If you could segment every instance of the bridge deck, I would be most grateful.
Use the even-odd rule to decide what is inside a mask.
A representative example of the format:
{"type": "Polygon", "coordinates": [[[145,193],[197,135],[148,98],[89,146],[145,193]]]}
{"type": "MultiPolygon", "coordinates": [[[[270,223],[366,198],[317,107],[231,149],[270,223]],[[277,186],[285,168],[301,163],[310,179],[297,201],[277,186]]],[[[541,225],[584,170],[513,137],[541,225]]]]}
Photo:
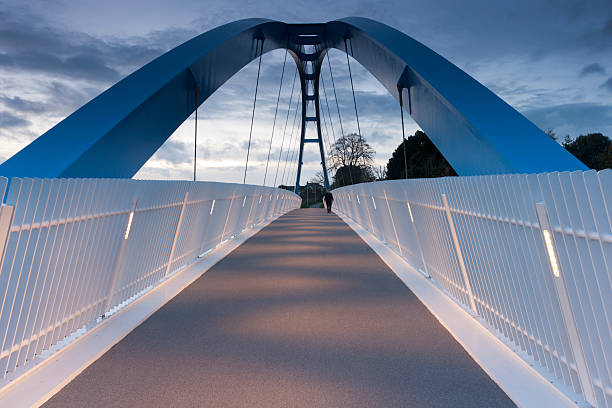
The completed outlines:
{"type": "Polygon", "coordinates": [[[512,402],[377,256],[342,220],[319,209],[300,209],[283,216],[246,242],[148,319],[47,402],[46,407],[377,407],[496,407],[515,406],[512,402]]]}

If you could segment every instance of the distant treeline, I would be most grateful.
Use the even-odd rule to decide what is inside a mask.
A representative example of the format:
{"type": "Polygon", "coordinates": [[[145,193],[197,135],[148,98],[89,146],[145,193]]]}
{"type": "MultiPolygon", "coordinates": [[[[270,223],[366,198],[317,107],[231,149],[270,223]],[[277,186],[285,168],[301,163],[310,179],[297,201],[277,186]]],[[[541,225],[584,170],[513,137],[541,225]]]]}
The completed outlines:
{"type": "MultiPolygon", "coordinates": [[[[405,171],[404,158],[404,141],[396,148],[387,164],[386,171],[386,179],[421,178],[453,176],[458,175],[423,131],[418,130],[414,135],[408,137],[405,142],[406,146],[407,176],[405,171]]],[[[600,133],[590,133],[586,135],[581,135],[574,139],[566,136],[561,145],[591,169],[600,170],[612,167],[612,141],[606,136],[600,133]]],[[[546,132],[552,139],[558,139],[551,129],[546,132]]]]}

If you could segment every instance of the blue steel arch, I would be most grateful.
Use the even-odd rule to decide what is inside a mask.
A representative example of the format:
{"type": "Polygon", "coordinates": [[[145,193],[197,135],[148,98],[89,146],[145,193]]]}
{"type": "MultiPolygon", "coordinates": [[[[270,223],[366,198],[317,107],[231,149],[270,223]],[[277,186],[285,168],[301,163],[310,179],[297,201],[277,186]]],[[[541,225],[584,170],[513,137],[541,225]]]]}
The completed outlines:
{"type": "Polygon", "coordinates": [[[303,84],[305,76],[303,58],[310,58],[300,52],[299,45],[311,43],[318,46],[318,66],[328,48],[344,49],[344,39],[350,43],[349,53],[376,77],[397,100],[402,92],[404,107],[426,133],[457,172],[461,175],[538,172],[587,169],[584,165],[518,112],[477,81],[438,54],[401,32],[383,24],[366,18],[351,17],[323,24],[289,24],[263,19],[246,19],[223,25],[198,36],[175,48],[126,77],[82,107],[35,140],[0,166],[0,174],[6,176],[51,177],[132,177],[174,131],[195,109],[195,86],[199,87],[198,105],[204,102],[216,89],[257,56],[259,39],[264,38],[264,53],[279,48],[287,48],[298,65],[303,84]]]}

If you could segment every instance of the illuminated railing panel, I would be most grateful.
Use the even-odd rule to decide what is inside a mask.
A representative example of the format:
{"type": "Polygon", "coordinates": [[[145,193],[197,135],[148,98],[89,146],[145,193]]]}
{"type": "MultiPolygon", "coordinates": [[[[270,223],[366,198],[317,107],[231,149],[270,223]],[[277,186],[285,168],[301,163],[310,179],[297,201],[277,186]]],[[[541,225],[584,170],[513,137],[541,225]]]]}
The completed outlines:
{"type": "Polygon", "coordinates": [[[413,267],[432,279],[455,301],[484,320],[490,329],[522,351],[596,407],[612,407],[612,170],[597,171],[401,180],[361,184],[333,190],[337,211],[365,228],[407,260],[413,267]]]}
{"type": "Polygon", "coordinates": [[[166,181],[140,181],[121,179],[12,179],[7,193],[8,180],[0,177],[0,197],[6,197],[0,211],[0,379],[76,332],[96,323],[101,316],[108,315],[161,282],[164,278],[194,261],[202,254],[233,238],[252,226],[268,222],[286,212],[300,206],[301,199],[291,192],[274,188],[222,183],[166,181]]]}

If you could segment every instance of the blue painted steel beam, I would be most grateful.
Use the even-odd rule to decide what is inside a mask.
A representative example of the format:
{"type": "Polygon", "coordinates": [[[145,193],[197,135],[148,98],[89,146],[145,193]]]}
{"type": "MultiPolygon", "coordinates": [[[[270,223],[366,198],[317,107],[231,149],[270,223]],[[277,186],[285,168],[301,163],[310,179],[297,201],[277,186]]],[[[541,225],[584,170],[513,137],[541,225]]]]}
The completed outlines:
{"type": "MultiPolygon", "coordinates": [[[[195,86],[200,88],[197,104],[203,103],[216,89],[257,56],[258,38],[265,38],[264,52],[287,47],[300,68],[298,44],[319,44],[323,48],[334,47],[344,51],[344,38],[348,38],[350,54],[375,76],[397,100],[401,89],[405,108],[428,135],[457,172],[461,175],[538,172],[560,170],[585,170],[585,166],[518,112],[470,76],[436,53],[403,33],[371,19],[352,17],[323,24],[288,24],[262,19],[248,19],[229,23],[202,34],[166,53],[122,80],[76,111],[1,165],[0,175],[40,177],[132,177],[174,131],[195,109],[195,86]]],[[[326,51],[322,49],[319,58],[323,58],[326,51]]]]}
{"type": "Polygon", "coordinates": [[[166,140],[195,110],[195,84],[200,84],[198,105],[205,101],[216,89],[257,56],[258,50],[257,38],[265,35],[264,52],[286,46],[286,24],[262,19],[246,19],[221,26],[192,39],[161,56],[120,81],[69,116],[0,166],[0,174],[8,176],[55,177],[112,177],[131,178],[166,140]]]}
{"type": "Polygon", "coordinates": [[[399,101],[398,89],[402,89],[404,107],[430,138],[459,175],[474,175],[508,173],[525,173],[568,170],[584,170],[588,168],[526,118],[483,85],[453,64],[422,44],[401,32],[381,23],[366,18],[351,17],[327,23],[327,46],[336,48],[344,52],[344,38],[348,37],[349,53],[380,81],[383,86],[399,101]]]}

